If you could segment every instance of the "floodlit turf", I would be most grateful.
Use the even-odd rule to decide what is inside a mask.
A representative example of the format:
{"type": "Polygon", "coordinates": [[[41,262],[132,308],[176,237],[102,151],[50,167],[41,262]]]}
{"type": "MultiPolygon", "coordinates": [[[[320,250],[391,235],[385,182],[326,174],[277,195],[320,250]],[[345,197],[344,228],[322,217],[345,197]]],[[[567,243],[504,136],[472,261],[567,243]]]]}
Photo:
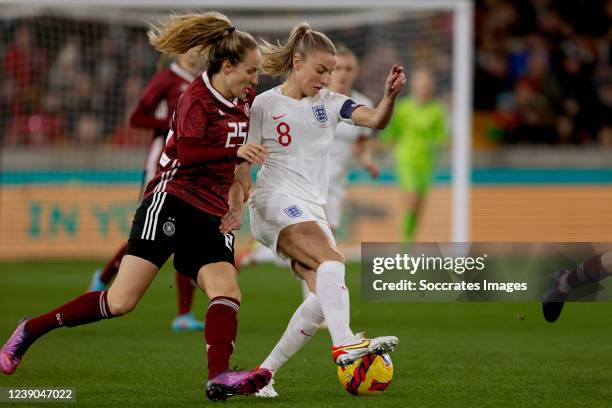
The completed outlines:
{"type": "MultiPolygon", "coordinates": [[[[608,406],[612,400],[612,304],[570,303],[558,323],[550,325],[542,320],[538,303],[365,304],[359,298],[359,266],[351,265],[347,273],[352,299],[352,327],[372,335],[397,335],[401,341],[392,357],[396,368],[393,383],[384,395],[373,397],[353,397],[340,388],[329,351],[330,341],[326,330],[320,331],[305,348],[277,374],[276,388],[281,397],[274,400],[260,400],[253,397],[232,398],[227,404],[285,407],[342,406],[400,407],[561,406],[608,406]]],[[[0,387],[56,388],[75,387],[78,406],[197,406],[208,402],[204,396],[205,364],[203,335],[196,333],[172,333],[169,326],[176,310],[176,295],[173,272],[165,268],[160,274],[135,311],[124,317],[77,328],[56,330],[33,345],[16,373],[11,376],[0,376],[0,387]]],[[[275,343],[300,299],[300,287],[290,272],[271,267],[244,269],[240,277],[243,295],[237,348],[231,364],[250,368],[261,362],[275,343]]],[[[44,312],[80,294],[86,287],[95,264],[83,262],[0,263],[0,342],[5,342],[20,317],[44,312]]],[[[206,304],[203,294],[196,294],[195,310],[201,318],[206,304]]]]}

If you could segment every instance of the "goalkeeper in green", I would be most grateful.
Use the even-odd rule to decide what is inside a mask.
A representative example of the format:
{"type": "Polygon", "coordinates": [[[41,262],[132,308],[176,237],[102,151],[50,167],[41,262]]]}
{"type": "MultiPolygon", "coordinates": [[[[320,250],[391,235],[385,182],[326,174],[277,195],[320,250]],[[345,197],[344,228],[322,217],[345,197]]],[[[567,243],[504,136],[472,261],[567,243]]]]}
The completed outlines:
{"type": "Polygon", "coordinates": [[[380,136],[380,140],[384,143],[394,143],[394,148],[396,177],[401,188],[404,192],[402,200],[404,210],[403,239],[408,242],[412,240],[424,199],[429,188],[437,162],[438,152],[447,139],[447,129],[444,108],[440,103],[432,98],[435,92],[432,71],[422,68],[414,71],[411,78],[409,95],[399,100],[397,104],[395,113],[387,128],[380,136]]]}

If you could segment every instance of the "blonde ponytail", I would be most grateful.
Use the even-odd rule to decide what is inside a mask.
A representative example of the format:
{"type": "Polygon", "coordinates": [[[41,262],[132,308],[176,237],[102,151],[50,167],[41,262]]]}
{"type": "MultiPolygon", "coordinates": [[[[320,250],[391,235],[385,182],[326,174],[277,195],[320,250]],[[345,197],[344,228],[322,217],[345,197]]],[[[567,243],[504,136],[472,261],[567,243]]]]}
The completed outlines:
{"type": "Polygon", "coordinates": [[[307,23],[303,22],[293,28],[289,37],[287,44],[282,45],[278,41],[276,45],[264,41],[264,45],[261,46],[263,58],[262,71],[267,74],[273,76],[283,76],[287,75],[292,71],[293,65],[293,57],[297,52],[304,57],[309,53],[313,51],[323,51],[336,55],[336,50],[331,40],[321,32],[313,31],[307,23]]]}
{"type": "Polygon", "coordinates": [[[209,12],[202,14],[178,15],[172,15],[161,21],[159,26],[151,25],[150,29],[148,33],[149,42],[154,46],[156,50],[167,55],[176,55],[186,53],[189,49],[200,46],[202,50],[221,37],[232,27],[231,23],[225,15],[215,12],[209,12]]]}
{"type": "Polygon", "coordinates": [[[227,16],[217,12],[209,12],[200,14],[172,15],[161,22],[159,26],[151,25],[148,35],[149,41],[157,51],[167,55],[174,55],[183,54],[194,47],[207,60],[209,75],[218,72],[223,61],[227,60],[233,65],[240,63],[244,58],[247,51],[258,47],[256,42],[252,36],[245,32],[235,30],[227,16]]]}

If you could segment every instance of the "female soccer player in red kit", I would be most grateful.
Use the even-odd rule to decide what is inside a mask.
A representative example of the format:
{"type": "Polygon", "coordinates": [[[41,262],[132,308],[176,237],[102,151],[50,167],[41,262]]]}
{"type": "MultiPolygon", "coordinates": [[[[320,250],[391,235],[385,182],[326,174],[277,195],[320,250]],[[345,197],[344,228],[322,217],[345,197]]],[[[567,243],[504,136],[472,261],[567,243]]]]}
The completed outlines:
{"type": "Polygon", "coordinates": [[[234,29],[229,19],[220,13],[211,13],[174,16],[149,32],[150,41],[157,50],[169,55],[181,54],[198,45],[207,63],[207,70],[192,82],[178,102],[156,176],[148,185],[143,200],[134,217],[127,250],[115,279],[108,291],[89,292],[41,316],[22,320],[0,352],[0,369],[6,374],[12,374],[30,345],[44,334],[63,326],[73,327],[125,314],[134,308],[168,257],[174,253],[174,264],[177,270],[193,278],[210,299],[205,323],[208,363],[207,397],[213,400],[225,399],[230,396],[255,393],[271,379],[270,370],[258,368],[248,371],[232,371],[228,369],[237,330],[237,315],[241,298],[234,261],[233,236],[230,230],[239,227],[249,182],[249,174],[234,173],[239,159],[263,165],[267,152],[266,148],[258,144],[244,145],[249,123],[249,107],[254,97],[252,87],[258,83],[258,70],[262,58],[258,46],[251,35],[234,29]]]}
{"type": "MultiPolygon", "coordinates": [[[[179,98],[200,71],[201,62],[196,50],[193,49],[176,57],[169,67],[161,70],[154,75],[149,82],[143,92],[136,107],[130,116],[130,125],[134,127],[145,128],[153,130],[153,137],[146,160],[143,178],[143,191],[146,186],[155,175],[169,129],[171,116],[175,110],[179,98]]],[[[194,288],[191,277],[176,272],[176,281],[178,292],[178,314],[170,326],[175,331],[200,331],[204,329],[204,323],[197,320],[191,312],[194,288]]],[[[113,256],[103,269],[95,271],[90,286],[90,291],[106,290],[110,282],[118,271],[121,261],[127,250],[128,243],[126,241],[113,256]]]]}

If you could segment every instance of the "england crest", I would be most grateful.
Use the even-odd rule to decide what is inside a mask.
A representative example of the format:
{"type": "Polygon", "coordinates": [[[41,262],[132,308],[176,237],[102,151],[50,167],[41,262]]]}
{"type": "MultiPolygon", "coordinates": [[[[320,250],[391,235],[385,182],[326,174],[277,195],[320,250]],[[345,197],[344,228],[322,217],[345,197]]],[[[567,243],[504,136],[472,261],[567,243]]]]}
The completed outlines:
{"type": "Polygon", "coordinates": [[[302,210],[296,205],[294,205],[284,209],[284,211],[289,217],[294,218],[300,217],[302,214],[302,210]]]}
{"type": "Polygon", "coordinates": [[[312,109],[315,117],[319,122],[323,123],[327,122],[327,116],[326,112],[325,107],[324,105],[319,105],[317,106],[313,106],[312,109]]]}

